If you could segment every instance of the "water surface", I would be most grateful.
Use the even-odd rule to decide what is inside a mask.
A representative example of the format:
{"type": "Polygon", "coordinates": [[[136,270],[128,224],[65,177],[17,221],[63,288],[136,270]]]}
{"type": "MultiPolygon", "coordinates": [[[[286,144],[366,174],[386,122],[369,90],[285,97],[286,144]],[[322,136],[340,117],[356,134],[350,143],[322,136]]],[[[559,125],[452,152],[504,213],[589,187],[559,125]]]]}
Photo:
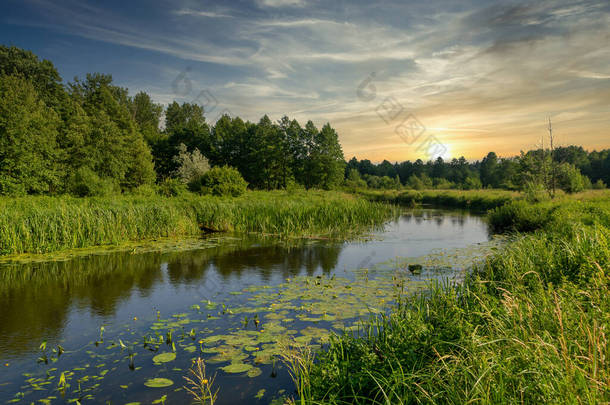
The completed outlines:
{"type": "Polygon", "coordinates": [[[98,254],[67,261],[21,265],[3,265],[0,270],[0,402],[28,403],[43,399],[56,404],[78,399],[82,403],[108,401],[119,404],[133,402],[149,403],[165,396],[168,404],[188,402],[183,379],[194,357],[202,357],[207,361],[209,374],[217,373],[218,404],[243,403],[269,403],[275,398],[292,394],[292,384],[286,370],[277,359],[275,341],[281,336],[289,336],[303,343],[322,344],[328,332],[354,328],[358,320],[385,309],[397,292],[397,278],[403,290],[415,289],[428,277],[453,277],[451,270],[414,275],[406,271],[382,278],[381,264],[397,257],[419,257],[440,249],[462,248],[489,241],[487,226],[481,217],[463,212],[431,210],[413,210],[386,224],[384,228],[354,241],[342,242],[319,240],[281,241],[250,236],[215,236],[207,239],[194,251],[98,254]],[[151,378],[168,378],[174,383],[167,388],[149,388],[144,383],[151,378]],[[176,359],[166,363],[154,362],[153,357],[162,353],[176,353],[176,359]],[[235,363],[247,371],[233,374],[222,369],[235,363]],[[60,384],[62,371],[69,387],[60,384]],[[66,351],[58,356],[58,344],[66,351]],[[40,349],[41,342],[46,342],[45,350],[40,349]]]}

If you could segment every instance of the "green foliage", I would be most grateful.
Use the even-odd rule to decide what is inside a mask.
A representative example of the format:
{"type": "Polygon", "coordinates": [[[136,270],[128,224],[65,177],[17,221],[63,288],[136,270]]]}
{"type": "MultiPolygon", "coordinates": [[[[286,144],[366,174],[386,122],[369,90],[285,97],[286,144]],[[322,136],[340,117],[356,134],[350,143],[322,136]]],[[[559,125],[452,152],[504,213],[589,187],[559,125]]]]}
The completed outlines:
{"type": "Polygon", "coordinates": [[[550,195],[548,190],[546,189],[544,185],[538,182],[532,181],[527,181],[523,189],[524,195],[527,201],[531,203],[541,202],[546,201],[550,199],[550,195]]]}
{"type": "Polygon", "coordinates": [[[550,189],[558,188],[571,194],[610,181],[610,154],[608,150],[589,152],[574,146],[549,150],[532,150],[512,158],[500,158],[492,152],[479,162],[468,162],[464,157],[442,160],[393,163],[386,160],[378,164],[353,158],[346,164],[336,131],[327,123],[319,131],[311,120],[303,127],[296,121],[285,116],[275,123],[265,114],[258,123],[245,122],[238,117],[222,116],[213,127],[206,122],[203,108],[195,104],[173,102],[165,110],[143,91],[131,97],[128,90],[114,85],[111,75],[94,73],[65,85],[51,62],[39,59],[30,52],[13,47],[0,46],[0,75],[4,94],[1,111],[0,168],[6,174],[1,177],[0,194],[57,194],[70,191],[73,173],[84,168],[119,185],[123,192],[178,176],[190,183],[205,170],[198,170],[198,175],[182,173],[185,153],[196,155],[198,163],[207,158],[211,166],[234,166],[253,189],[285,189],[296,183],[306,188],[335,189],[342,185],[354,189],[365,187],[361,180],[344,180],[344,176],[356,171],[371,189],[401,189],[403,185],[416,190],[435,188],[473,189],[499,187],[511,190],[524,189],[533,182],[550,189]],[[162,115],[166,115],[164,129],[160,129],[162,115]]]}
{"type": "Polygon", "coordinates": [[[416,175],[411,175],[408,179],[406,183],[406,186],[411,189],[416,190],[422,190],[428,187],[425,177],[424,180],[416,175]]]}
{"type": "Polygon", "coordinates": [[[465,190],[474,190],[481,189],[483,186],[481,181],[478,177],[472,176],[470,176],[466,178],[464,182],[463,187],[465,190]]]}
{"type": "Polygon", "coordinates": [[[344,183],[345,186],[351,189],[355,190],[361,188],[366,188],[367,186],[367,182],[361,178],[360,174],[357,170],[352,168],[353,169],[349,169],[349,172],[344,183]]]}
{"type": "Polygon", "coordinates": [[[101,178],[94,172],[86,167],[82,167],[71,174],[67,181],[67,191],[71,194],[78,197],[103,196],[119,193],[120,189],[116,183],[111,178],[101,178]]]}
{"type": "Polygon", "coordinates": [[[190,193],[172,198],[125,195],[104,198],[36,197],[14,198],[0,198],[0,254],[41,253],[69,249],[121,243],[163,237],[201,236],[202,229],[222,231],[255,232],[288,236],[345,235],[359,231],[363,228],[381,224],[399,210],[394,206],[371,202],[344,193],[306,191],[293,193],[279,192],[248,192],[240,197],[219,199],[215,197],[197,196],[190,193]]]}
{"type": "Polygon", "coordinates": [[[59,184],[59,174],[58,160],[60,153],[57,143],[58,129],[60,122],[58,115],[50,108],[46,106],[33,85],[21,77],[0,75],[0,194],[9,195],[39,194],[54,192],[59,184]]]}
{"type": "Polygon", "coordinates": [[[327,123],[318,134],[314,136],[314,144],[310,153],[310,166],[309,177],[311,182],[311,186],[329,190],[337,187],[343,179],[345,163],[343,154],[336,131],[327,123]]]}
{"type": "Polygon", "coordinates": [[[186,145],[180,144],[178,148],[178,155],[174,157],[177,167],[176,171],[173,175],[186,184],[190,184],[199,181],[202,176],[211,169],[208,160],[201,154],[199,150],[195,148],[191,153],[187,151],[186,145]]]}
{"type": "Polygon", "coordinates": [[[32,52],[15,47],[7,47],[0,44],[0,76],[17,76],[22,78],[33,86],[36,92],[47,106],[53,109],[59,108],[66,100],[66,95],[61,83],[62,79],[52,63],[47,60],[40,60],[32,52]]]}
{"type": "Polygon", "coordinates": [[[548,210],[531,204],[526,201],[515,201],[492,210],[489,214],[489,222],[493,230],[497,232],[511,231],[526,232],[531,232],[544,226],[549,221],[548,210]]]}
{"type": "Polygon", "coordinates": [[[474,190],[470,191],[456,190],[436,190],[414,191],[413,190],[403,191],[393,190],[389,191],[359,190],[360,194],[373,201],[379,201],[394,204],[410,206],[422,204],[450,208],[467,208],[484,211],[499,207],[515,199],[521,198],[520,194],[513,192],[501,190],[474,190]]]}
{"type": "Polygon", "coordinates": [[[513,215],[525,218],[542,209],[548,217],[537,233],[516,240],[479,265],[463,284],[456,286],[433,284],[428,292],[400,299],[390,315],[372,318],[355,334],[347,334],[333,338],[327,348],[317,355],[317,362],[300,371],[298,376],[300,400],[304,403],[556,403],[575,402],[604,403],[610,399],[605,383],[610,376],[610,366],[605,360],[610,353],[604,336],[608,323],[607,312],[610,308],[610,295],[607,270],[610,264],[610,201],[607,194],[602,199],[582,202],[569,199],[554,203],[552,210],[546,205],[513,204],[513,215]]]}
{"type": "Polygon", "coordinates": [[[559,188],[568,193],[576,193],[584,190],[586,185],[586,179],[575,166],[569,163],[564,163],[557,166],[556,170],[557,184],[559,188]]]}
{"type": "Polygon", "coordinates": [[[606,184],[600,179],[598,179],[592,186],[592,188],[597,190],[601,190],[606,188],[606,184]]]}
{"type": "Polygon", "coordinates": [[[455,188],[455,184],[448,180],[443,178],[434,178],[433,181],[433,187],[436,189],[450,189],[455,188]]]}
{"type": "Polygon", "coordinates": [[[214,167],[203,175],[192,187],[196,186],[201,193],[219,196],[230,196],[237,197],[245,193],[247,188],[247,184],[237,169],[226,166],[221,167],[214,167]]]}
{"type": "Polygon", "coordinates": [[[144,197],[155,197],[159,195],[160,195],[159,186],[155,185],[147,184],[143,184],[131,190],[130,189],[130,194],[135,196],[144,197]]]}
{"type": "Polygon", "coordinates": [[[161,196],[170,197],[175,197],[183,195],[188,193],[188,189],[186,184],[181,181],[177,179],[170,178],[166,178],[166,179],[160,182],[158,188],[158,192],[161,196]]]}

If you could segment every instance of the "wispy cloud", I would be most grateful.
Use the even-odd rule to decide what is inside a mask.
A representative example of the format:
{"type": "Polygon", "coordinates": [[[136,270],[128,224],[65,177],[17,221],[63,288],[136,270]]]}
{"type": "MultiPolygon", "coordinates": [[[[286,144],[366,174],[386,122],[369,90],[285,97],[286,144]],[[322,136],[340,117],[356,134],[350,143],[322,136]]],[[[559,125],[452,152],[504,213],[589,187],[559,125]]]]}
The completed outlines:
{"type": "MultiPolygon", "coordinates": [[[[380,119],[374,109],[386,98],[390,96],[440,134],[457,143],[451,151],[477,158],[494,138],[500,152],[516,151],[537,131],[547,115],[557,116],[559,133],[564,120],[567,136],[592,145],[607,134],[610,99],[610,3],[604,0],[500,1],[470,0],[458,3],[446,0],[407,3],[397,0],[375,3],[359,0],[332,3],[323,8],[302,0],[254,0],[232,3],[210,0],[203,9],[191,0],[148,8],[149,16],[125,15],[121,10],[86,0],[57,3],[49,0],[24,0],[29,6],[27,16],[10,22],[98,41],[151,52],[160,65],[170,64],[174,70],[190,66],[194,87],[211,89],[236,114],[255,120],[263,114],[292,114],[299,119],[330,120],[338,127],[346,153],[372,158],[387,153],[396,142],[394,130],[380,119]],[[356,88],[371,72],[375,72],[376,100],[366,103],[356,97],[356,88]]],[[[150,71],[151,90],[165,101],[171,97],[170,78],[150,71]]],[[[412,151],[397,149],[395,159],[413,158],[412,151]]]]}
{"type": "Polygon", "coordinates": [[[278,8],[279,7],[303,7],[307,4],[305,0],[258,0],[258,2],[261,6],[278,8]]]}
{"type": "Polygon", "coordinates": [[[200,17],[215,18],[232,18],[232,16],[225,14],[218,13],[210,11],[202,11],[187,9],[184,9],[180,10],[174,11],[174,14],[181,16],[185,16],[183,15],[190,16],[200,17]]]}

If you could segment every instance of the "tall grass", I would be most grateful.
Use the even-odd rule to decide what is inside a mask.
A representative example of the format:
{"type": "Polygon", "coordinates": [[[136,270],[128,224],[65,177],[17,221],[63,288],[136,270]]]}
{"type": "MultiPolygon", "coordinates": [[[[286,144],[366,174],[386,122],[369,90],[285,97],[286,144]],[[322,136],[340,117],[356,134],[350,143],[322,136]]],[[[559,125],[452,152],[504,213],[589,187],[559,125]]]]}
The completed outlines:
{"type": "Polygon", "coordinates": [[[307,383],[302,396],[303,403],[356,403],[379,404],[433,403],[607,403],[610,399],[610,342],[607,335],[610,324],[610,198],[586,201],[570,198],[555,202],[512,211],[515,223],[524,223],[533,210],[544,212],[537,232],[523,236],[476,268],[462,286],[432,285],[431,290],[425,294],[403,298],[390,315],[371,319],[359,334],[333,337],[327,350],[318,354],[318,360],[299,377],[307,383]]]}
{"type": "Polygon", "coordinates": [[[368,190],[361,190],[357,193],[362,195],[373,201],[379,201],[403,205],[412,206],[424,204],[449,208],[465,208],[484,211],[504,205],[512,200],[522,198],[519,193],[503,190],[421,190],[423,191],[411,190],[404,191],[398,190],[388,190],[384,191],[368,190]]]}
{"type": "Polygon", "coordinates": [[[367,226],[380,225],[390,216],[397,213],[397,208],[341,193],[312,191],[289,194],[282,192],[248,192],[243,197],[231,198],[189,196],[172,198],[125,196],[110,198],[33,197],[14,199],[0,199],[0,254],[33,253],[45,253],[66,249],[88,247],[163,237],[180,237],[198,235],[203,231],[222,231],[253,232],[286,236],[338,235],[348,233],[367,226]]]}

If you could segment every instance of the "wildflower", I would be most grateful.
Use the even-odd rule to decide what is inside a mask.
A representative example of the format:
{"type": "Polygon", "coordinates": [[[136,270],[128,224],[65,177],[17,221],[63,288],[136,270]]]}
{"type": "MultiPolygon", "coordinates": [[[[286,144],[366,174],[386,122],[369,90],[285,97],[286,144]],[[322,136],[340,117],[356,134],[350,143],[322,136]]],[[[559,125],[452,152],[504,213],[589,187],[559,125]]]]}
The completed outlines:
{"type": "Polygon", "coordinates": [[[208,379],[203,379],[202,382],[204,384],[208,384],[208,379]]]}
{"type": "Polygon", "coordinates": [[[136,321],[139,319],[136,317],[134,317],[133,320],[136,321]]]}

